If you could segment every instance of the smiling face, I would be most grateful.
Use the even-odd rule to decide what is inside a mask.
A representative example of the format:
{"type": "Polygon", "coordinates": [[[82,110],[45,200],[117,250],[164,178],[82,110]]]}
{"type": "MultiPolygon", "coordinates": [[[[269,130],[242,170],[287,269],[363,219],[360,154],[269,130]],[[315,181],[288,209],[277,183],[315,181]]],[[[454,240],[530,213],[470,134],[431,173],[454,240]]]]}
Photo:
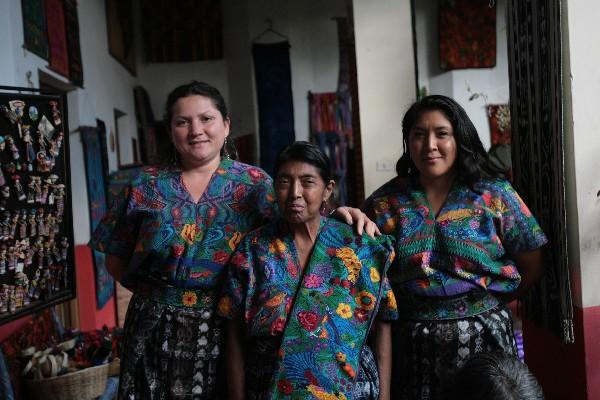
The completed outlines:
{"type": "Polygon", "coordinates": [[[457,143],[454,134],[453,126],[442,111],[434,110],[430,110],[422,113],[410,131],[409,136],[409,151],[412,160],[419,172],[421,181],[429,181],[441,178],[445,178],[452,179],[454,175],[454,166],[457,156],[457,143]]]}
{"type": "Polygon", "coordinates": [[[223,146],[225,139],[229,134],[230,123],[229,119],[225,119],[209,97],[198,95],[192,95],[185,97],[179,98],[172,107],[172,117],[170,123],[170,132],[172,141],[180,157],[184,168],[191,168],[206,165],[220,160],[220,151],[223,146]]]}
{"type": "Polygon", "coordinates": [[[327,201],[331,195],[334,185],[334,181],[325,182],[316,167],[306,162],[298,161],[288,161],[279,168],[277,176],[275,180],[275,188],[278,204],[283,217],[292,224],[314,223],[320,221],[320,212],[323,202],[327,201]]]}

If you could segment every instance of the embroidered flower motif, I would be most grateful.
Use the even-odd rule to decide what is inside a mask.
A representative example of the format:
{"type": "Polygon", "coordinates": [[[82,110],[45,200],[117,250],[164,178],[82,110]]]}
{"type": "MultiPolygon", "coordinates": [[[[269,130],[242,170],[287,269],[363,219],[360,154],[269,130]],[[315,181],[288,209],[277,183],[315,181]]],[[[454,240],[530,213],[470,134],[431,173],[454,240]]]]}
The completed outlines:
{"type": "Polygon", "coordinates": [[[352,310],[349,304],[345,303],[340,303],[336,309],[336,313],[345,319],[352,317],[352,310]]]}
{"type": "Polygon", "coordinates": [[[316,385],[310,384],[305,388],[317,399],[320,400],[347,400],[347,398],[344,394],[340,393],[334,394],[336,393],[330,393],[326,391],[322,388],[316,385]]]}
{"type": "Polygon", "coordinates": [[[222,250],[217,250],[213,255],[213,261],[220,264],[224,264],[228,259],[229,258],[229,254],[226,252],[222,250]]]}
{"type": "Polygon", "coordinates": [[[185,249],[186,248],[182,245],[173,245],[172,249],[173,255],[176,258],[180,258],[183,253],[185,249]]]}
{"type": "Polygon", "coordinates": [[[194,242],[197,230],[196,224],[185,224],[180,234],[180,235],[187,243],[191,245],[194,242]]]}
{"type": "Polygon", "coordinates": [[[359,292],[357,296],[356,295],[355,300],[358,306],[367,310],[371,310],[375,307],[376,299],[374,295],[369,292],[365,290],[364,290],[360,292],[359,292]]]}
{"type": "Polygon", "coordinates": [[[284,331],[285,325],[285,318],[281,317],[279,317],[271,324],[270,331],[271,335],[276,335],[280,334],[284,331]]]}
{"type": "Polygon", "coordinates": [[[285,252],[287,248],[284,242],[277,238],[269,244],[269,252],[274,254],[278,253],[281,254],[285,252]]]}
{"type": "Polygon", "coordinates": [[[342,260],[344,264],[348,271],[348,280],[356,284],[362,264],[355,253],[352,249],[347,247],[345,247],[336,250],[336,256],[342,260]]]}
{"type": "Polygon", "coordinates": [[[235,232],[232,237],[229,241],[229,243],[228,243],[231,250],[234,250],[237,246],[241,240],[242,236],[241,233],[237,232],[235,232]]]}
{"type": "Polygon", "coordinates": [[[386,293],[387,303],[388,301],[388,307],[393,310],[395,310],[397,309],[397,305],[395,296],[392,290],[388,290],[386,293]]]}
{"type": "Polygon", "coordinates": [[[232,301],[230,297],[226,296],[220,299],[218,306],[218,311],[219,315],[226,317],[228,317],[232,316],[232,301]]]}
{"type": "Polygon", "coordinates": [[[370,269],[370,278],[372,282],[379,282],[380,280],[380,275],[376,268],[372,267],[370,269]]]}
{"type": "Polygon", "coordinates": [[[358,322],[359,322],[363,323],[367,321],[368,317],[368,311],[362,308],[356,308],[354,311],[354,316],[358,322]]]}
{"type": "Polygon", "coordinates": [[[183,295],[182,298],[182,302],[184,306],[190,307],[194,306],[197,302],[197,297],[196,293],[190,291],[186,291],[183,295]]]}
{"type": "Polygon", "coordinates": [[[310,332],[314,331],[318,326],[319,318],[317,314],[311,311],[300,311],[297,315],[298,320],[302,327],[310,332]]]}
{"type": "Polygon", "coordinates": [[[288,395],[292,394],[293,388],[291,382],[287,380],[283,379],[277,383],[278,391],[283,394],[288,395]]]}
{"type": "Polygon", "coordinates": [[[321,286],[323,282],[323,278],[320,276],[313,273],[312,273],[308,275],[307,275],[304,281],[304,285],[306,288],[310,288],[312,289],[317,288],[321,286]]]}

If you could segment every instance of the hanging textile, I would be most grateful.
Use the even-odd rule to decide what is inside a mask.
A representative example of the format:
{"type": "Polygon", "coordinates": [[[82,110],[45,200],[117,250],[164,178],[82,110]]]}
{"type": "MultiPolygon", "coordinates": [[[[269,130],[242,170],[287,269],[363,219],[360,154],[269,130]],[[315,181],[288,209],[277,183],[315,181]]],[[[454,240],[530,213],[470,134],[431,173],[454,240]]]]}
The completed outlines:
{"type": "Polygon", "coordinates": [[[288,41],[277,43],[256,43],[252,45],[258,106],[260,142],[260,165],[267,173],[272,174],[276,156],[281,149],[295,140],[293,103],[291,81],[291,72],[289,51],[290,45],[288,41]]]}
{"type": "Polygon", "coordinates": [[[545,274],[541,283],[537,285],[525,303],[527,315],[541,325],[552,328],[562,339],[564,343],[573,343],[573,312],[567,254],[567,246],[562,117],[561,42],[561,23],[560,0],[508,0],[508,29],[509,65],[512,130],[512,160],[515,186],[536,217],[550,240],[550,245],[545,246],[545,274]]]}
{"type": "Polygon", "coordinates": [[[65,17],[63,4],[62,0],[45,0],[47,21],[50,63],[49,68],[65,77],[69,78],[69,60],[65,27],[65,17]]]}
{"type": "Polygon", "coordinates": [[[445,70],[472,68],[490,68],[496,66],[496,6],[486,1],[458,0],[439,0],[439,45],[440,67],[445,70]]]}
{"type": "MultiPolygon", "coordinates": [[[[88,127],[82,126],[80,129],[83,147],[88,198],[88,202],[90,213],[90,226],[92,233],[107,210],[107,199],[105,179],[104,177],[108,162],[102,158],[103,153],[101,141],[100,130],[95,127],[88,127]]],[[[113,295],[114,291],[114,282],[112,276],[108,273],[105,263],[105,255],[97,251],[93,250],[93,258],[95,271],[96,295],[97,309],[101,309],[113,295]]]]}
{"type": "Polygon", "coordinates": [[[48,43],[44,2],[43,0],[22,0],[21,3],[22,7],[24,42],[24,47],[30,51],[44,59],[48,60],[48,43]]]}
{"type": "Polygon", "coordinates": [[[348,92],[346,98],[341,97],[339,93],[332,92],[328,93],[309,93],[309,104],[312,135],[322,151],[328,155],[330,160],[330,168],[336,182],[336,189],[335,198],[338,204],[348,204],[347,172],[348,168],[348,139],[352,133],[350,101],[348,92]]]}
{"type": "Polygon", "coordinates": [[[210,0],[178,1],[174,8],[172,0],[145,0],[140,2],[143,38],[146,58],[146,62],[184,62],[223,59],[223,30],[221,1],[210,0]]]}
{"type": "Polygon", "coordinates": [[[64,0],[64,15],[68,53],[68,64],[69,78],[73,84],[83,88],[83,68],[81,55],[79,29],[77,9],[77,4],[76,0],[64,0]]]}

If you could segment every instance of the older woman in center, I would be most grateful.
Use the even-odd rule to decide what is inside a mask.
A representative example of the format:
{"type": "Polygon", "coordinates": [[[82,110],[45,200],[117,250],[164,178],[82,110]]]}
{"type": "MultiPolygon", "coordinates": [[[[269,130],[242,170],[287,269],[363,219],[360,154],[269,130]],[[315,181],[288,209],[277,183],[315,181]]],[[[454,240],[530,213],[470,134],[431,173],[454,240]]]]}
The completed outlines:
{"type": "Polygon", "coordinates": [[[232,399],[264,399],[277,398],[386,399],[389,395],[391,341],[389,320],[397,318],[395,299],[384,275],[394,256],[389,237],[381,236],[376,239],[355,234],[350,226],[322,216],[321,212],[332,193],[334,182],[330,179],[328,158],[314,145],[304,142],[296,142],[283,150],[278,157],[275,167],[275,190],[282,217],[247,235],[232,256],[224,294],[217,309],[220,314],[231,319],[227,351],[230,395],[232,399]],[[366,343],[369,335],[376,357],[366,343]]]}

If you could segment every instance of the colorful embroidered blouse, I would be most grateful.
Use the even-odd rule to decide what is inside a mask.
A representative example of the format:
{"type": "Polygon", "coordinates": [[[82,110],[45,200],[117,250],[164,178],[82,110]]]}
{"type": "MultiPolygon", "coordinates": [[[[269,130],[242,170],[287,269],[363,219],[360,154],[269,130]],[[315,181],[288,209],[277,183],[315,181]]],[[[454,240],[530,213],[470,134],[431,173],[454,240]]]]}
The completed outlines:
{"type": "Polygon", "coordinates": [[[176,305],[194,306],[198,298],[194,290],[216,290],[222,281],[223,267],[244,234],[274,217],[275,205],[271,178],[261,169],[231,160],[224,159],[220,164],[198,202],[194,201],[184,185],[179,169],[162,170],[155,168],[147,168],[124,189],[93,234],[89,245],[99,251],[116,255],[130,262],[122,283],[134,290],[149,282],[154,286],[163,284],[167,287],[191,289],[186,297],[171,300],[176,305]]]}
{"type": "MultiPolygon", "coordinates": [[[[375,288],[384,278],[378,314],[378,318],[386,320],[397,319],[396,302],[386,277],[380,270],[386,266],[387,257],[393,257],[392,245],[388,237],[382,236],[374,240],[365,235],[359,237],[354,234],[353,227],[331,219],[322,218],[320,231],[304,276],[300,267],[294,242],[283,220],[275,221],[247,235],[242,241],[231,259],[223,296],[219,304],[218,313],[228,319],[241,314],[249,335],[256,337],[282,335],[301,281],[304,289],[310,289],[313,302],[327,298],[327,302],[339,300],[331,311],[345,319],[366,322],[366,313],[376,307],[377,295],[373,289],[357,291],[356,287],[375,288]]],[[[316,330],[323,317],[310,312],[301,313],[301,323],[316,330]]]]}
{"type": "Polygon", "coordinates": [[[527,207],[509,183],[504,180],[482,180],[475,185],[475,191],[460,183],[456,182],[436,217],[431,210],[426,196],[416,178],[404,178],[396,177],[377,190],[366,201],[363,209],[376,223],[383,233],[395,236],[397,257],[394,265],[390,268],[389,277],[396,294],[403,293],[428,296],[450,296],[483,289],[498,292],[510,292],[516,289],[521,280],[520,275],[511,256],[521,252],[539,248],[547,242],[545,235],[527,207]]]}

